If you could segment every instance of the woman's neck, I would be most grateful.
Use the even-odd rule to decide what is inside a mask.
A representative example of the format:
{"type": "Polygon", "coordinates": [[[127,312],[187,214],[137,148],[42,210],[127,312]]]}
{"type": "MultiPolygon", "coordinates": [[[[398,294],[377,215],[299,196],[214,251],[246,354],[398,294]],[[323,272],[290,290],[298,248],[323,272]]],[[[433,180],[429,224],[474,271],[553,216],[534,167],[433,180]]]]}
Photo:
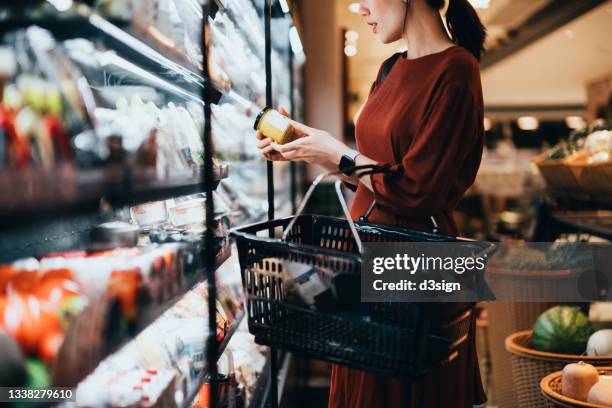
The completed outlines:
{"type": "Polygon", "coordinates": [[[412,1],[409,6],[403,38],[409,51],[407,57],[409,59],[419,58],[424,56],[442,51],[448,48],[454,44],[449,37],[439,12],[430,8],[425,1],[412,1]]]}

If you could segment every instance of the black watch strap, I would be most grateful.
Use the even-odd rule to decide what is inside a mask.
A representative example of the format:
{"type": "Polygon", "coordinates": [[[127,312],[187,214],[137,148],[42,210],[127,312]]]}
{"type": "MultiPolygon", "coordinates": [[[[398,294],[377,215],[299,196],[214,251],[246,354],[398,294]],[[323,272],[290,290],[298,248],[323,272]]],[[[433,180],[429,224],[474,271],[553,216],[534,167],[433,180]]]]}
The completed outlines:
{"type": "Polygon", "coordinates": [[[341,173],[349,177],[353,175],[354,171],[355,163],[355,158],[358,154],[354,154],[353,156],[346,154],[344,154],[341,158],[338,166],[341,173]]]}

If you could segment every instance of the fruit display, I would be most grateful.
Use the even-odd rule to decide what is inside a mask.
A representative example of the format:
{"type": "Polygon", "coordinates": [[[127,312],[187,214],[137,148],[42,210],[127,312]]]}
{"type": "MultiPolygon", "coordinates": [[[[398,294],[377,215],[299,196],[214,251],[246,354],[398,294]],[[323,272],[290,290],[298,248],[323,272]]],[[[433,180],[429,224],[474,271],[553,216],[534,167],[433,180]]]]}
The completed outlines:
{"type": "Polygon", "coordinates": [[[551,308],[538,317],[533,327],[533,345],[536,350],[562,354],[566,354],[579,355],[585,352],[589,338],[593,332],[593,328],[591,323],[585,315],[577,308],[569,306],[556,306],[551,308]]]}
{"type": "Polygon", "coordinates": [[[588,406],[608,407],[612,407],[612,379],[607,368],[599,369],[589,364],[579,361],[580,362],[567,364],[563,369],[560,380],[560,389],[556,390],[553,388],[557,388],[555,377],[556,373],[550,375],[543,379],[542,383],[545,395],[551,395],[555,400],[560,398],[554,394],[558,392],[562,397],[565,404],[570,404],[574,403],[578,406],[584,406],[579,403],[583,403],[594,404],[588,406]]]}
{"type": "Polygon", "coordinates": [[[592,356],[608,356],[612,355],[612,329],[604,329],[594,332],[590,337],[588,341],[586,351],[587,355],[592,356]]]}
{"type": "Polygon", "coordinates": [[[569,397],[582,401],[586,401],[590,390],[599,380],[599,375],[596,368],[593,366],[580,361],[580,362],[566,365],[563,370],[562,383],[562,394],[569,397]]]}
{"type": "Polygon", "coordinates": [[[587,128],[574,132],[569,142],[565,141],[539,156],[535,159],[535,163],[538,167],[548,186],[556,190],[594,194],[604,193],[607,197],[612,190],[612,182],[610,176],[612,172],[612,126],[607,121],[599,120],[587,128]]]}
{"type": "Polygon", "coordinates": [[[606,376],[607,377],[600,376],[600,380],[589,390],[586,402],[603,406],[608,407],[612,407],[612,377],[606,376]]]}

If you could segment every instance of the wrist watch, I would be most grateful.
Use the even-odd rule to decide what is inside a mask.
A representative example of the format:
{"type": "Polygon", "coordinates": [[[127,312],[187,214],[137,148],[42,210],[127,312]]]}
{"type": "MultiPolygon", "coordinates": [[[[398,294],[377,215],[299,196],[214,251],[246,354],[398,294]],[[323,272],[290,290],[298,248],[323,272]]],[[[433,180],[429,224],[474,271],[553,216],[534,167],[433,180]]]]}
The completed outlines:
{"type": "Polygon", "coordinates": [[[340,160],[338,167],[340,172],[348,177],[352,176],[354,172],[355,162],[356,157],[360,154],[358,151],[352,151],[349,153],[343,154],[340,160]]]}

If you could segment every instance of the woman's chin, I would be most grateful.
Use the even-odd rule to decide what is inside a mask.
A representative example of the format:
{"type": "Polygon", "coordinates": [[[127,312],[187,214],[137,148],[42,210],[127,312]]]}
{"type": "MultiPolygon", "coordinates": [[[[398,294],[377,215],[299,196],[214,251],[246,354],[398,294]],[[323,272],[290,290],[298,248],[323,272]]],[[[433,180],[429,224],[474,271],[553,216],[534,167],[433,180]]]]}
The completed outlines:
{"type": "Polygon", "coordinates": [[[383,44],[389,44],[394,42],[398,40],[400,38],[396,38],[396,36],[394,36],[379,32],[379,33],[376,34],[378,38],[379,41],[383,44]]]}

